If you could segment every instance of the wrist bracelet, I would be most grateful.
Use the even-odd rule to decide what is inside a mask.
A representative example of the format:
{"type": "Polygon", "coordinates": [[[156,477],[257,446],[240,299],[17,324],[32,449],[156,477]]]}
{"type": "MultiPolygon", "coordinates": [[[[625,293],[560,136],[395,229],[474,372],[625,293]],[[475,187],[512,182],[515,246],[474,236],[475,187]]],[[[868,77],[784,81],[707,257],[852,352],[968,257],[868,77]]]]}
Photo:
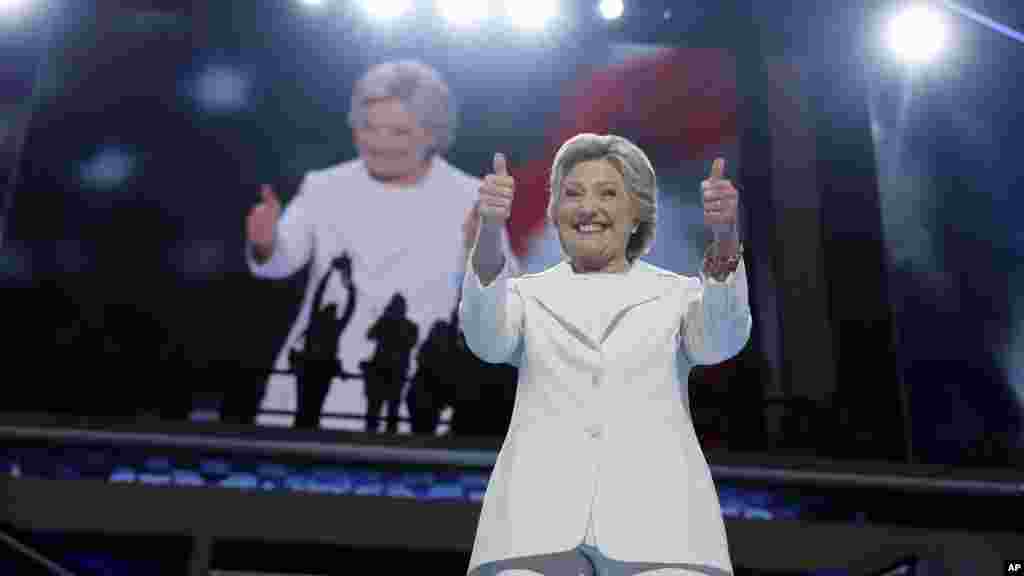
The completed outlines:
{"type": "Polygon", "coordinates": [[[723,257],[711,254],[714,244],[708,247],[705,253],[703,265],[705,274],[709,275],[716,280],[722,281],[731,273],[737,269],[743,254],[743,244],[739,243],[735,254],[728,257],[723,257]]]}

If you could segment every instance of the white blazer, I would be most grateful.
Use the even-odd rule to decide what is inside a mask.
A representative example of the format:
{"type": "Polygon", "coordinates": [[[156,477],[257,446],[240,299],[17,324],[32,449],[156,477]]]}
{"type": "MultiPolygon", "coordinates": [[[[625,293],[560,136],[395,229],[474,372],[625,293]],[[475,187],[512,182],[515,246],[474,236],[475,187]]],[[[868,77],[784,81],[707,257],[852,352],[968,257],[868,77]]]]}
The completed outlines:
{"type": "Polygon", "coordinates": [[[515,364],[520,370],[512,420],[488,483],[469,567],[470,575],[482,564],[498,560],[570,550],[582,542],[592,513],[596,542],[605,555],[618,560],[691,564],[733,573],[717,491],[691,421],[686,385],[692,364],[717,364],[737,354],[748,341],[752,325],[744,264],[721,283],[709,278],[683,276],[637,260],[626,273],[622,288],[599,299],[590,297],[567,261],[539,273],[515,277],[507,265],[495,281],[484,287],[470,264],[466,269],[459,315],[468,347],[485,362],[515,364]]]}

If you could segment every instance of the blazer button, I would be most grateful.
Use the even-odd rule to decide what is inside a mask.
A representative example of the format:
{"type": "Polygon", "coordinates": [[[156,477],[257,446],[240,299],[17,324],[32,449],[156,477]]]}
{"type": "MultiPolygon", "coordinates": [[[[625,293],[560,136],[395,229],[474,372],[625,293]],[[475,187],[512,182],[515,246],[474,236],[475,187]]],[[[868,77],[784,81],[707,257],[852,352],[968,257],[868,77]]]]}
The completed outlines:
{"type": "Polygon", "coordinates": [[[591,438],[596,439],[600,438],[602,434],[602,425],[592,425],[587,427],[586,431],[591,438]]]}
{"type": "Polygon", "coordinates": [[[600,378],[599,376],[595,374],[592,379],[593,385],[596,388],[600,387],[600,378]]]}

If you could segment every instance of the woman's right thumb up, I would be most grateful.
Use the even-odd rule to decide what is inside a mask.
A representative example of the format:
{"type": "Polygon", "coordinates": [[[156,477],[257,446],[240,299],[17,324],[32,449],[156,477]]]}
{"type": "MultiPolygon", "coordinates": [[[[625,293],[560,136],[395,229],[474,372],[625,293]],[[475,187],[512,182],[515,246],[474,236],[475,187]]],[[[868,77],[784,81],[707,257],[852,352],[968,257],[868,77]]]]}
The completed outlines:
{"type": "Polygon", "coordinates": [[[275,212],[279,210],[280,206],[280,201],[269,184],[263,184],[261,188],[261,194],[262,202],[269,207],[271,207],[275,212]]]}

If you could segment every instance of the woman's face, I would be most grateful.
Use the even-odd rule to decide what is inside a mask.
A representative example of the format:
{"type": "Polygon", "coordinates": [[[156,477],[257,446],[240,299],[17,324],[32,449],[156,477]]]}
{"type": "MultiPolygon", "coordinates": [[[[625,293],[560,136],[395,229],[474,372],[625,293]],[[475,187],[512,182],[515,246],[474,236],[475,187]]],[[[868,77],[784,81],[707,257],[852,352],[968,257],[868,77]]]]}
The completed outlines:
{"type": "Polygon", "coordinates": [[[354,140],[360,156],[365,162],[372,176],[380,180],[401,182],[421,172],[428,149],[432,142],[432,135],[402,103],[398,98],[387,98],[373,101],[367,104],[367,115],[366,124],[354,130],[354,140]]]}
{"type": "Polygon", "coordinates": [[[634,225],[638,222],[636,206],[630,194],[626,192],[623,176],[611,162],[604,158],[577,163],[562,183],[562,192],[557,211],[557,222],[560,239],[577,272],[622,272],[626,266],[626,246],[634,225]]]}

